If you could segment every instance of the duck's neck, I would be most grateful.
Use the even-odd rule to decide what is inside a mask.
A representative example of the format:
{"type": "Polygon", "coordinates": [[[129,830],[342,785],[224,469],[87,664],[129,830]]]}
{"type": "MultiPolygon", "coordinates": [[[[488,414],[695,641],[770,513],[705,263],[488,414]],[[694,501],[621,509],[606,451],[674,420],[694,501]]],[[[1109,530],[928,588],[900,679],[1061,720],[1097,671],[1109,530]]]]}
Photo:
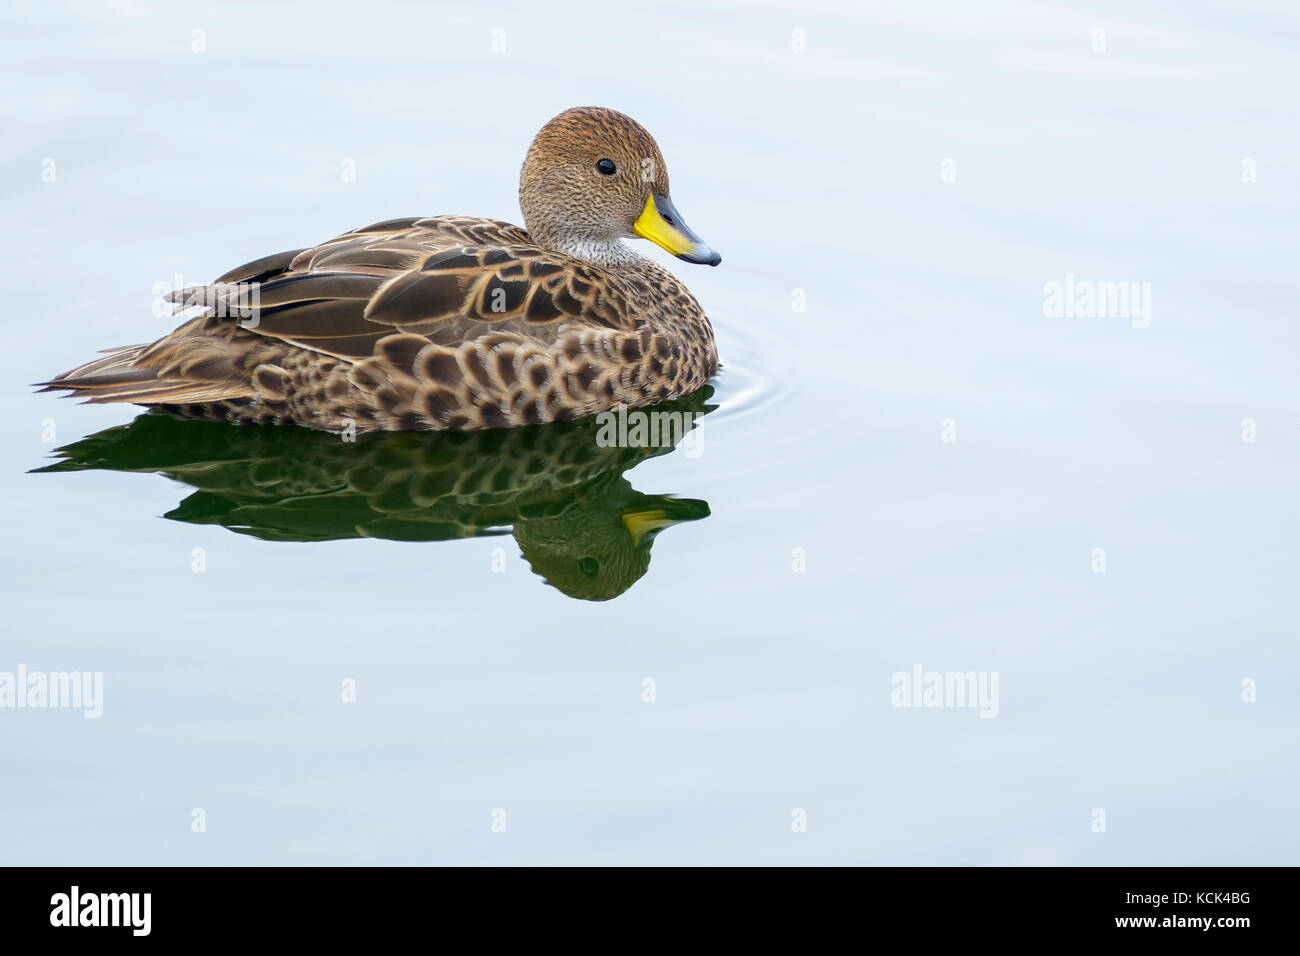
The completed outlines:
{"type": "Polygon", "coordinates": [[[621,240],[600,240],[576,236],[540,237],[534,236],[534,240],[544,247],[588,263],[607,268],[613,268],[642,265],[649,260],[621,240]]]}

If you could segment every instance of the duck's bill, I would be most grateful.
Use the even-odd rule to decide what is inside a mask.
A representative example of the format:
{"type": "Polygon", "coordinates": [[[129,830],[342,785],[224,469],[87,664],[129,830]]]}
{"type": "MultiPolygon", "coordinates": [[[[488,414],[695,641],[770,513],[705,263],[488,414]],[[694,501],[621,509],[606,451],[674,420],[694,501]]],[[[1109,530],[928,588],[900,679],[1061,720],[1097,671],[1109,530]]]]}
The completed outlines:
{"type": "Polygon", "coordinates": [[[668,197],[655,193],[651,193],[641,214],[632,226],[636,234],[655,243],[679,258],[689,262],[717,266],[721,261],[721,256],[697,236],[686,224],[668,197]]]}
{"type": "Polygon", "coordinates": [[[642,543],[653,539],[661,530],[676,524],[708,517],[710,512],[707,502],[695,499],[680,499],[669,496],[647,497],[638,504],[624,508],[621,513],[622,522],[631,536],[634,545],[639,547],[642,543]]]}

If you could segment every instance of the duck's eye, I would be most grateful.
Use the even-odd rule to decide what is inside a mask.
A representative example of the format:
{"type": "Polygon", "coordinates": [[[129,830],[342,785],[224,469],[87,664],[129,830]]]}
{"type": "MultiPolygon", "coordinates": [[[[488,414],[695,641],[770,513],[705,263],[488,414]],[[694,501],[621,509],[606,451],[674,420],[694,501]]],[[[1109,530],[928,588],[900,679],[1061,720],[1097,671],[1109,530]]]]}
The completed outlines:
{"type": "Polygon", "coordinates": [[[596,164],[597,170],[603,175],[610,176],[615,174],[617,170],[615,163],[611,160],[607,158],[602,158],[596,164]]]}
{"type": "Polygon", "coordinates": [[[595,576],[599,569],[599,563],[594,559],[590,557],[582,557],[578,563],[578,567],[583,574],[589,577],[595,576]]]}

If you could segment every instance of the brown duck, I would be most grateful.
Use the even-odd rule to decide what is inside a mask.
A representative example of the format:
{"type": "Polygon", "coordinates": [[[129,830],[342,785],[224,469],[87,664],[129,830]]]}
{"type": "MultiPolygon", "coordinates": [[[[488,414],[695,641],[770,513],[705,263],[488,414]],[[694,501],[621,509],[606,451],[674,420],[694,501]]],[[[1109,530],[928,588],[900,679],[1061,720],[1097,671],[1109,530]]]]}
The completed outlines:
{"type": "Polygon", "coordinates": [[[153,344],[120,348],[42,384],[98,402],[129,402],[180,415],[245,423],[293,423],[330,431],[419,430],[496,428],[572,419],[617,407],[650,405],[696,391],[716,373],[718,362],[712,327],[698,301],[672,273],[622,242],[633,235],[647,238],[688,262],[717,265],[721,258],[689,229],[671,202],[666,164],[653,137],[634,120],[609,108],[571,108],[548,122],[533,140],[522,168],[519,195],[526,228],[495,220],[453,215],[387,221],[350,232],[314,247],[272,255],[233,269],[211,284],[171,293],[178,311],[199,308],[202,312],[153,344]]]}

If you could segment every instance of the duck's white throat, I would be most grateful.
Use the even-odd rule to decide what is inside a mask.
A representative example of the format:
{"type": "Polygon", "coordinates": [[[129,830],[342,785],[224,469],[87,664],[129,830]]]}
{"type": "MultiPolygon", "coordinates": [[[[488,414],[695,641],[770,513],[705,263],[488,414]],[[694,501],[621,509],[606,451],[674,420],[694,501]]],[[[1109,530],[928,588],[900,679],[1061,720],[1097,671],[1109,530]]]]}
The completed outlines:
{"type": "Polygon", "coordinates": [[[604,267],[633,265],[645,262],[647,258],[636,251],[621,240],[597,240],[575,237],[563,237],[554,244],[555,250],[585,262],[604,267]]]}

